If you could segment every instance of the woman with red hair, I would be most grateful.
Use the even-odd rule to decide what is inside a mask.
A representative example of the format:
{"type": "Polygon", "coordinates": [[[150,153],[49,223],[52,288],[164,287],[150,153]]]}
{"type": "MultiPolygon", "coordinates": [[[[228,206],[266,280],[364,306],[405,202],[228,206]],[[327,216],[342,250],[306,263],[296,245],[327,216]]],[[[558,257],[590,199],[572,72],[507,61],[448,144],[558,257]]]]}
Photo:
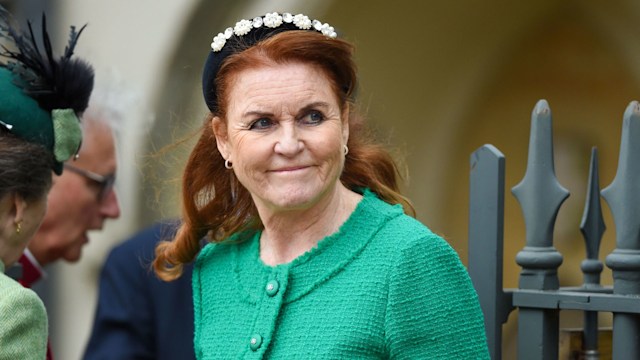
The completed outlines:
{"type": "Polygon", "coordinates": [[[354,105],[356,74],[352,45],[338,38],[332,26],[301,15],[271,13],[241,22],[214,37],[203,75],[203,95],[210,112],[186,166],[183,178],[183,222],[174,240],[158,245],[154,265],[158,275],[168,281],[181,275],[182,265],[197,259],[193,274],[196,355],[199,359],[226,358],[464,358],[475,359],[488,358],[482,314],[469,278],[456,253],[445,241],[414,219],[411,203],[398,191],[398,168],[388,152],[370,137],[354,105]],[[210,243],[201,250],[199,240],[206,235],[210,243]]]}

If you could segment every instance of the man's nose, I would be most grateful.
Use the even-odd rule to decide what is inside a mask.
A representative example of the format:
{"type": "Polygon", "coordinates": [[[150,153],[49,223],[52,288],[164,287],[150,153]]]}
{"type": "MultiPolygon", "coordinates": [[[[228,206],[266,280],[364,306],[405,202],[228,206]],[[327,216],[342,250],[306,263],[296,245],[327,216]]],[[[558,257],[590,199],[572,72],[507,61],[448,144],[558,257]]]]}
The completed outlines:
{"type": "Polygon", "coordinates": [[[109,193],[106,195],[101,204],[101,215],[105,218],[109,218],[114,219],[119,218],[120,214],[120,208],[118,198],[115,189],[110,189],[109,193]]]}

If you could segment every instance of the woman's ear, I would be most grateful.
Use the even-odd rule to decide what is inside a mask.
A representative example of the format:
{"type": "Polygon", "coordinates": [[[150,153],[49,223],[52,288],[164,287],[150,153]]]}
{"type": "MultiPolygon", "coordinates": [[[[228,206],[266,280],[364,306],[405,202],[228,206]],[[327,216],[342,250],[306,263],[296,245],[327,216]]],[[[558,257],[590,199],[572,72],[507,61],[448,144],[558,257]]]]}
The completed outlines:
{"type": "Polygon", "coordinates": [[[228,159],[229,153],[228,136],[226,123],[219,117],[212,117],[211,124],[212,130],[214,135],[216,139],[216,143],[219,151],[224,159],[228,159]]]}
{"type": "Polygon", "coordinates": [[[346,103],[342,112],[342,130],[343,144],[347,144],[348,143],[349,133],[349,124],[350,108],[348,102],[347,105],[346,103]]]}
{"type": "Polygon", "coordinates": [[[5,236],[5,237],[13,233],[16,225],[16,219],[15,217],[16,213],[15,200],[16,196],[14,194],[10,193],[0,197],[0,235],[5,236]]]}
{"type": "Polygon", "coordinates": [[[11,197],[13,197],[13,210],[12,212],[14,216],[14,221],[15,223],[19,223],[23,221],[24,219],[27,206],[27,202],[19,195],[15,194],[11,197]]]}

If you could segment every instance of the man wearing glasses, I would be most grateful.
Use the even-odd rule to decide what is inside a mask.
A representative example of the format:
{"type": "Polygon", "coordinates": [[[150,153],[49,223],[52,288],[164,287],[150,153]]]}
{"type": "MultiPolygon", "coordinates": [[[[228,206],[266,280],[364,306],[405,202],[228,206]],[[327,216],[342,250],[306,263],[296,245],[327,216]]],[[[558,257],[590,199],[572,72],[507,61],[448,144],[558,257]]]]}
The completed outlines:
{"type": "Polygon", "coordinates": [[[109,119],[98,111],[92,111],[90,107],[83,117],[83,142],[77,160],[69,160],[65,165],[65,170],[62,175],[53,178],[53,183],[48,199],[47,213],[40,228],[31,241],[20,261],[23,267],[20,282],[28,288],[43,276],[42,267],[60,259],[75,263],[80,259],[83,247],[88,241],[88,231],[102,229],[105,220],[118,218],[120,214],[119,204],[113,188],[117,168],[114,137],[109,119]]]}

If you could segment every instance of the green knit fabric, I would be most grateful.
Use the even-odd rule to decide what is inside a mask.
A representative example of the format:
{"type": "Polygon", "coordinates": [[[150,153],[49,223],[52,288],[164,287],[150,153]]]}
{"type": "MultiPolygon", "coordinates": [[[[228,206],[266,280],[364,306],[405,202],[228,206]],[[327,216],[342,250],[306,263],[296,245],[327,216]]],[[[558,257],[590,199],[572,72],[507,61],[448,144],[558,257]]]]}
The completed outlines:
{"type": "Polygon", "coordinates": [[[46,358],[48,323],[45,307],[36,293],[29,289],[25,288],[17,282],[4,274],[4,264],[0,260],[0,360],[41,360],[46,358]]]}
{"type": "Polygon", "coordinates": [[[314,248],[290,263],[274,267],[266,266],[259,258],[259,233],[238,234],[222,244],[209,244],[199,254],[193,274],[195,329],[194,345],[197,359],[489,359],[482,316],[477,297],[467,273],[454,250],[441,238],[414,219],[404,214],[400,205],[390,206],[366,190],[364,198],[338,232],[324,239],[314,248]]]}
{"type": "Polygon", "coordinates": [[[82,130],[79,124],[79,120],[73,109],[54,109],[52,112],[52,121],[54,129],[54,147],[53,151],[56,161],[63,163],[75,155],[79,150],[82,140],[82,130]]]}

